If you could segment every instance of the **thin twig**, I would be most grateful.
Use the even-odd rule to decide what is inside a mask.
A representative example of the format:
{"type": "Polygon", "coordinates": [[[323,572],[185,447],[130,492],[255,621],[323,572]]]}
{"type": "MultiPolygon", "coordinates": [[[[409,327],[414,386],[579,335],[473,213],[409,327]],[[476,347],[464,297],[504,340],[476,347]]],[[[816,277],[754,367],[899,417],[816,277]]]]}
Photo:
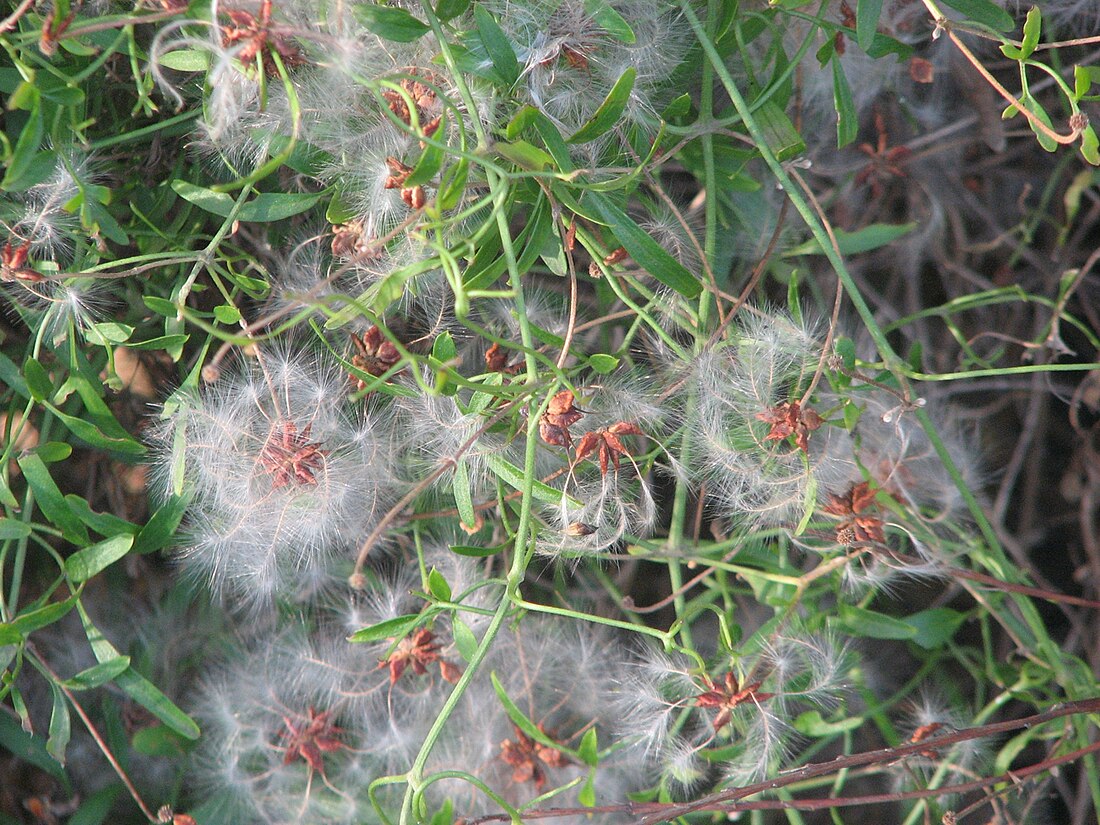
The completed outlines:
{"type": "MultiPolygon", "coordinates": [[[[524,818],[533,820],[583,814],[625,813],[637,817],[637,825],[655,825],[701,811],[733,812],[752,809],[817,810],[854,805],[886,803],[968,792],[1003,782],[1014,782],[1077,760],[1100,749],[1100,741],[1076,750],[1020,769],[958,785],[870,796],[820,799],[741,801],[753,795],[790,786],[806,780],[868,765],[887,764],[963,742],[1036,726],[1066,716],[1100,713],[1100,696],[1089,699],[1065,703],[1039,714],[960,730],[914,743],[838,757],[828,762],[812,763],[765,781],[718,792],[689,803],[624,803],[578,809],[549,809],[524,811],[524,818]]],[[[508,814],[493,814],[469,821],[469,825],[509,820],[508,814]]]]}
{"type": "Polygon", "coordinates": [[[159,821],[156,816],[149,808],[97,729],[90,718],[76,699],[71,690],[64,685],[61,678],[40,655],[31,642],[27,642],[26,649],[33,654],[38,663],[51,677],[73,707],[100,750],[122,782],[130,795],[148,820],[155,823],[159,821]]]}

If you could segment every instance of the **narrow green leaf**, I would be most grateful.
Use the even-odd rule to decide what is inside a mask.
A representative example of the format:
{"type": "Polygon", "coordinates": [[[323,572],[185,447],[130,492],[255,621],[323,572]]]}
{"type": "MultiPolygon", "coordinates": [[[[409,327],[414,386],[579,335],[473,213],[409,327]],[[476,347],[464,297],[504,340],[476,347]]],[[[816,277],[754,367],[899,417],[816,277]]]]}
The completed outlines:
{"type": "Polygon", "coordinates": [[[50,682],[53,704],[48,730],[48,738],[46,744],[46,751],[61,765],[65,764],[66,751],[71,735],[71,726],[68,706],[64,695],[57,684],[50,682]]]}
{"type": "Polygon", "coordinates": [[[99,426],[84,418],[67,414],[55,406],[46,404],[47,408],[61,421],[70,432],[90,445],[108,451],[136,457],[143,456],[146,452],[145,446],[128,436],[122,436],[110,435],[99,426]]]}
{"type": "Polygon", "coordinates": [[[468,464],[463,457],[457,461],[454,470],[452,481],[452,488],[457,510],[462,524],[472,529],[477,522],[477,515],[473,503],[469,477],[468,464]]]}
{"type": "Polygon", "coordinates": [[[130,342],[127,346],[131,349],[147,351],[170,351],[174,348],[180,348],[189,340],[190,336],[185,334],[163,336],[138,342],[130,342]]]}
{"type": "Polygon", "coordinates": [[[630,100],[637,73],[635,68],[630,67],[621,75],[593,115],[571,136],[567,139],[568,143],[585,143],[600,137],[618,124],[630,100]]]}
{"type": "Polygon", "coordinates": [[[627,21],[605,0],[585,0],[585,8],[592,20],[601,28],[621,43],[632,45],[636,43],[636,35],[627,21]]]}
{"type": "Polygon", "coordinates": [[[557,168],[566,173],[574,171],[573,165],[568,146],[564,138],[550,119],[539,111],[533,121],[534,127],[542,139],[546,149],[554,159],[557,168]]]}
{"type": "Polygon", "coordinates": [[[519,109],[506,126],[504,134],[507,140],[512,141],[519,137],[526,129],[532,125],[541,113],[537,108],[529,104],[525,104],[519,109]]]}
{"type": "Polygon", "coordinates": [[[371,626],[359,630],[348,636],[348,641],[357,643],[378,641],[403,637],[417,624],[424,618],[419,614],[407,614],[388,619],[371,626]]]}
{"type": "Polygon", "coordinates": [[[77,604],[77,597],[73,596],[63,601],[50,603],[38,608],[27,610],[16,617],[9,626],[15,629],[25,636],[40,628],[53,624],[67,614],[77,604]]]}
{"type": "MultiPolygon", "coordinates": [[[[1052,121],[1042,105],[1029,93],[1025,91],[1020,98],[1021,102],[1046,126],[1053,129],[1052,121]]],[[[1041,147],[1046,151],[1052,153],[1057,151],[1059,144],[1054,139],[1044,132],[1033,122],[1029,118],[1028,123],[1041,147]]]]}
{"type": "Polygon", "coordinates": [[[585,764],[591,767],[596,767],[599,761],[598,752],[597,732],[595,727],[591,727],[584,734],[578,746],[577,751],[579,757],[585,764]]]}
{"type": "Polygon", "coordinates": [[[533,171],[540,171],[554,165],[554,159],[544,151],[523,140],[519,140],[511,142],[498,142],[493,145],[493,150],[503,157],[521,168],[533,171]]]}
{"type": "Polygon", "coordinates": [[[40,769],[57,780],[64,787],[69,788],[69,783],[62,766],[46,751],[42,738],[33,736],[24,730],[12,715],[0,712],[0,745],[21,760],[40,769]]]}
{"type": "Polygon", "coordinates": [[[588,364],[597,374],[606,375],[612,373],[619,365],[620,359],[612,355],[600,353],[592,354],[588,359],[588,364]]]}
{"type": "Polygon", "coordinates": [[[226,217],[231,214],[235,204],[235,199],[228,194],[215,191],[178,179],[171,182],[172,189],[187,201],[206,211],[221,217],[226,217]]]}
{"type": "Polygon", "coordinates": [[[187,749],[187,741],[163,724],[158,724],[142,728],[135,732],[131,739],[131,744],[136,752],[147,756],[178,757],[184,754],[187,749]]]}
{"type": "Polygon", "coordinates": [[[437,568],[433,567],[429,572],[427,581],[429,592],[439,601],[450,602],[452,594],[451,588],[445,577],[437,568]]]}
{"type": "Polygon", "coordinates": [[[28,358],[25,362],[23,372],[27,387],[35,401],[41,402],[51,397],[53,393],[53,385],[45,368],[35,358],[28,358]]]}
{"type": "Polygon", "coordinates": [[[343,193],[338,190],[333,194],[325,213],[325,220],[331,224],[336,225],[347,223],[356,217],[356,211],[343,193]]]}
{"type": "Polygon", "coordinates": [[[692,100],[690,94],[684,93],[673,99],[660,114],[661,119],[668,122],[676,122],[688,116],[692,109],[692,100]]]}
{"type": "Polygon", "coordinates": [[[451,825],[455,820],[453,807],[453,803],[449,800],[445,800],[439,810],[434,813],[428,823],[428,825],[451,825]]]}
{"type": "MultiPolygon", "coordinates": [[[[443,148],[432,144],[425,144],[421,155],[405,182],[406,188],[426,184],[433,180],[441,169],[446,156],[443,148]]],[[[446,134],[445,111],[435,134],[442,135],[446,134]]]]}
{"type": "Polygon", "coordinates": [[[1025,60],[1031,56],[1039,42],[1041,31],[1041,10],[1036,6],[1030,9],[1026,17],[1023,29],[1023,35],[1020,48],[1009,44],[1005,44],[1000,47],[1006,57],[1015,60],[1025,60]]]}
{"type": "Polygon", "coordinates": [[[893,640],[911,640],[917,635],[917,628],[902,620],[877,612],[841,603],[838,607],[838,618],[842,628],[852,635],[859,637],[893,640]]]}
{"type": "Polygon", "coordinates": [[[464,158],[451,165],[445,170],[441,178],[436,197],[436,204],[439,210],[447,211],[456,207],[459,203],[465,191],[469,170],[469,162],[464,158]]]}
{"type": "Polygon", "coordinates": [[[261,193],[243,205],[237,216],[239,220],[247,222],[269,222],[280,221],[307,211],[317,204],[322,199],[322,193],[261,193]]]}
{"type": "MultiPolygon", "coordinates": [[[[838,229],[834,232],[841,256],[849,256],[874,250],[887,245],[909,233],[919,225],[916,221],[904,224],[872,224],[854,232],[848,232],[838,229]]],[[[814,238],[785,252],[782,257],[823,254],[820,246],[814,238]]]]}
{"type": "MultiPolygon", "coordinates": [[[[4,648],[11,648],[22,643],[25,637],[17,628],[10,624],[6,623],[0,623],[0,652],[4,652],[4,648]]],[[[1,670],[6,669],[6,664],[0,669],[1,670]]],[[[11,658],[5,653],[5,658],[11,658]]]]}
{"type": "Polygon", "coordinates": [[[73,513],[54,481],[41,457],[33,453],[18,457],[17,461],[28,484],[34,493],[37,504],[48,520],[61,529],[66,539],[76,544],[85,545],[89,543],[88,535],[84,526],[73,513]]]}
{"type": "Polygon", "coordinates": [[[157,509],[138,533],[134,543],[133,552],[139,555],[143,555],[162,549],[171,542],[186,510],[189,501],[183,496],[173,496],[167,502],[157,509]]]}
{"type": "MultiPolygon", "coordinates": [[[[523,472],[498,454],[492,454],[487,457],[487,462],[491,471],[499,478],[514,489],[523,490],[524,486],[524,476],[523,472]]],[[[563,493],[535,479],[532,490],[532,495],[538,500],[556,505],[561,503],[563,493]]],[[[569,501],[580,507],[580,503],[570,498],[569,501]]]]}
{"type": "Polygon", "coordinates": [[[0,382],[23,398],[27,399],[31,398],[29,389],[23,376],[22,371],[12,360],[2,353],[0,353],[0,382]]]}
{"type": "MultiPolygon", "coordinates": [[[[66,442],[60,442],[50,441],[41,445],[35,449],[35,454],[39,456],[45,464],[56,463],[68,459],[72,453],[72,446],[66,442]]],[[[72,504],[67,495],[65,500],[72,504]]]]}
{"type": "Polygon", "coordinates": [[[595,791],[594,772],[590,772],[586,779],[584,784],[578,794],[577,798],[580,805],[587,807],[594,807],[597,800],[595,791]]]}
{"type": "Polygon", "coordinates": [[[850,432],[854,432],[857,424],[861,415],[861,408],[856,404],[849,401],[845,403],[843,410],[843,417],[845,428],[850,432]]]}
{"type": "MultiPolygon", "coordinates": [[[[283,220],[306,211],[322,200],[322,193],[260,193],[244,204],[236,214],[237,219],[246,222],[270,222],[283,220]]],[[[227,217],[232,214],[236,201],[230,195],[177,179],[171,182],[172,189],[184,199],[204,210],[221,217],[227,217]]]]}
{"type": "MultiPolygon", "coordinates": [[[[17,685],[11,682],[10,687],[10,696],[13,708],[19,720],[23,730],[29,732],[33,732],[33,723],[25,701],[17,685]]],[[[6,669],[14,656],[3,661],[3,668],[6,669]]]]}
{"type": "Polygon", "coordinates": [[[158,65],[177,71],[194,72],[205,72],[210,64],[210,51],[203,49],[179,49],[159,55],[156,61],[158,65]]]}
{"type": "Polygon", "coordinates": [[[769,100],[755,110],[754,115],[763,133],[768,146],[779,160],[784,161],[792,159],[804,153],[806,149],[805,142],[785,111],[774,100],[769,100]]]}
{"type": "Polygon", "coordinates": [[[864,720],[860,717],[853,717],[834,722],[829,722],[823,719],[819,710],[812,710],[801,713],[794,722],[794,728],[804,735],[815,738],[821,738],[835,736],[857,729],[863,724],[864,720]]]}
{"type": "MultiPolygon", "coordinates": [[[[200,730],[197,724],[150,682],[140,675],[131,667],[120,674],[115,680],[115,684],[136,702],[159,719],[170,728],[189,740],[195,740],[200,736],[200,730]]],[[[77,606],[85,632],[97,661],[104,662],[116,659],[121,655],[91,621],[82,605],[78,601],[77,606]]]]}
{"type": "Polygon", "coordinates": [[[916,630],[912,639],[915,643],[928,650],[939,649],[952,638],[966,617],[963,613],[947,608],[933,608],[913,614],[906,618],[905,622],[916,630]]]}
{"type": "Polygon", "coordinates": [[[857,43],[864,52],[868,52],[874,39],[882,10],[883,0],[858,0],[856,10],[856,35],[857,43]]]}
{"type": "Polygon", "coordinates": [[[457,358],[457,349],[453,339],[450,333],[445,331],[436,337],[433,343],[432,356],[441,363],[448,363],[457,358]]]}
{"type": "Polygon", "coordinates": [[[157,296],[146,295],[141,298],[147,307],[154,312],[162,316],[170,318],[174,318],[178,315],[179,309],[174,303],[168,300],[157,296]]]}
{"type": "Polygon", "coordinates": [[[701,291],[701,284],[691,273],[656,242],[617,206],[602,193],[589,191],[585,196],[611,228],[616,238],[635,262],[658,280],[688,298],[695,298],[701,291]]]}
{"type": "Polygon", "coordinates": [[[119,535],[105,540],[72,554],[65,560],[65,571],[72,581],[78,583],[88,580],[127,554],[134,542],[134,535],[119,535]]]}
{"type": "Polygon", "coordinates": [[[503,545],[487,548],[463,545],[454,545],[449,548],[458,555],[475,558],[481,558],[491,556],[500,553],[504,549],[503,545]]]}
{"type": "Polygon", "coordinates": [[[88,328],[86,333],[89,341],[102,346],[123,344],[128,341],[135,328],[126,324],[111,322],[92,323],[88,328]]]}
{"type": "Polygon", "coordinates": [[[520,69],[514,50],[506,35],[492,15],[479,3],[474,8],[474,18],[480,39],[496,73],[505,86],[511,87],[518,81],[520,69]]]}
{"type": "Polygon", "coordinates": [[[985,25],[998,32],[1009,32],[1015,28],[1015,20],[1007,11],[989,0],[942,0],[945,5],[959,12],[971,21],[985,25]]]}
{"type": "Polygon", "coordinates": [[[831,61],[832,66],[834,97],[834,107],[837,114],[837,146],[841,148],[854,141],[858,133],[858,116],[855,110],[851,89],[844,73],[840,59],[838,55],[834,55],[831,61]]]}
{"type": "Polygon", "coordinates": [[[519,729],[529,737],[537,742],[557,750],[562,749],[561,745],[553,741],[534,724],[513,701],[508,695],[494,671],[490,675],[492,685],[508,716],[519,729]]]}
{"type": "Polygon", "coordinates": [[[1084,67],[1079,65],[1074,65],[1074,99],[1079,100],[1087,94],[1091,88],[1093,76],[1088,67],[1084,67]]]}
{"type": "Polygon", "coordinates": [[[1082,133],[1080,151],[1084,159],[1090,164],[1094,166],[1100,165],[1100,142],[1094,128],[1090,125],[1085,128],[1082,133]]]}
{"type": "Polygon", "coordinates": [[[356,3],[350,7],[356,18],[372,32],[382,38],[393,42],[408,43],[413,42],[430,31],[430,27],[402,8],[376,4],[356,3]]]}
{"type": "Polygon", "coordinates": [[[435,12],[440,21],[445,22],[462,14],[470,7],[471,0],[437,0],[435,8],[435,12]]]}
{"type": "Polygon", "coordinates": [[[471,629],[456,614],[452,618],[452,637],[460,656],[467,662],[471,661],[476,653],[478,643],[476,637],[471,629]]]}
{"type": "Polygon", "coordinates": [[[97,688],[113,680],[130,666],[130,656],[120,656],[114,659],[93,666],[62,682],[65,687],[77,691],[97,688]]]}
{"type": "Polygon", "coordinates": [[[242,316],[239,311],[235,306],[227,304],[215,306],[213,311],[215,318],[221,323],[229,325],[234,325],[240,322],[242,316]]]}
{"type": "Polygon", "coordinates": [[[841,359],[845,370],[850,371],[854,370],[856,355],[854,341],[849,337],[841,336],[836,339],[834,346],[834,350],[841,359]]]}
{"type": "Polygon", "coordinates": [[[85,525],[95,532],[107,536],[112,536],[122,534],[136,535],[139,529],[138,525],[107,512],[97,512],[92,509],[86,500],[74,494],[69,494],[64,497],[71,510],[85,525]]]}
{"type": "Polygon", "coordinates": [[[0,541],[13,540],[29,537],[32,533],[34,528],[29,524],[12,518],[4,517],[0,519],[0,541]]]}
{"type": "MultiPolygon", "coordinates": [[[[29,93],[32,101],[29,105],[30,117],[22,130],[9,160],[7,170],[0,184],[0,190],[16,190],[22,188],[20,180],[30,171],[35,160],[44,135],[44,129],[40,103],[40,94],[31,84],[29,93]]],[[[7,107],[11,108],[13,100],[9,100],[7,107]]]]}

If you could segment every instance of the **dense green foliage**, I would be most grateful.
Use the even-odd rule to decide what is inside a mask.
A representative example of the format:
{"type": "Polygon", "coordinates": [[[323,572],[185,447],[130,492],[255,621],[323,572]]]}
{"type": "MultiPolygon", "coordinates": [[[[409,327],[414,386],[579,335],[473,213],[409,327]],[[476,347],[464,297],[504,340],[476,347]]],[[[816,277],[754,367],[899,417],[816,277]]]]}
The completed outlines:
{"type": "Polygon", "coordinates": [[[743,811],[755,822],[1089,822],[1100,805],[1096,759],[1100,482],[1096,136],[1090,123],[1096,19],[1062,0],[1029,12],[983,0],[661,0],[283,0],[27,2],[0,24],[3,129],[0,532],[0,823],[348,823],[556,820],[716,821],[743,811]]]}

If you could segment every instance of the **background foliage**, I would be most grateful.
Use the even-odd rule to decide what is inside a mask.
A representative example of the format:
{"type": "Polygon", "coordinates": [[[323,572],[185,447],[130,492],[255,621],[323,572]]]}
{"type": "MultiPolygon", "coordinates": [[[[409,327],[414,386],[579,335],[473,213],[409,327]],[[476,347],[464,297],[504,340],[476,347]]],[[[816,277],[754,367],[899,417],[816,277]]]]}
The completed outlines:
{"type": "Polygon", "coordinates": [[[0,823],[495,821],[592,817],[647,822],[745,816],[761,822],[1093,821],[1100,795],[1096,766],[1099,446],[1096,136],[1090,124],[1099,18],[1092,4],[1050,0],[1031,10],[984,0],[743,0],[448,0],[390,3],[313,1],[115,3],[24,0],[0,24],[3,136],[0,555],[0,823]]]}

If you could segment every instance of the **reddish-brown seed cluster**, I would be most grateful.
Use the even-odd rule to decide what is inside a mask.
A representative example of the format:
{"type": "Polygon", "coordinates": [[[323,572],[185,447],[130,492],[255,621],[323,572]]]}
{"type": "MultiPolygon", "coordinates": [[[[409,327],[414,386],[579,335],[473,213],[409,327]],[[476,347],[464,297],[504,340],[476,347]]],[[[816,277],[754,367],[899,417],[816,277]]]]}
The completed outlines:
{"type": "Polygon", "coordinates": [[[423,187],[419,185],[409,187],[404,185],[414,169],[396,158],[390,156],[385,159],[390,172],[384,184],[384,189],[400,189],[400,194],[404,203],[412,209],[422,209],[426,202],[426,197],[423,187]]]}
{"type": "Polygon", "coordinates": [[[539,420],[539,434],[546,443],[555,446],[572,447],[572,438],[569,428],[583,417],[584,412],[575,407],[575,397],[572,391],[563,390],[552,396],[546,411],[539,420]]]}
{"type": "Polygon", "coordinates": [[[283,716],[285,729],[281,734],[285,750],[283,764],[289,764],[297,759],[301,759],[307,763],[311,771],[319,773],[324,776],[323,754],[337,751],[349,747],[339,738],[343,731],[333,723],[331,710],[319,713],[311,706],[305,719],[292,719],[288,716],[283,716]]]}
{"type": "Polygon", "coordinates": [[[749,701],[757,703],[773,697],[774,693],[759,692],[761,681],[751,683],[742,687],[734,673],[729,671],[721,683],[715,683],[708,675],[703,677],[705,690],[695,698],[696,707],[720,709],[713,722],[713,727],[717,732],[731,721],[733,710],[738,706],[749,701]]]}
{"type": "Polygon", "coordinates": [[[452,684],[456,683],[461,675],[461,669],[441,656],[441,645],[436,641],[434,633],[426,628],[420,628],[411,635],[402,639],[388,657],[380,662],[379,667],[388,667],[391,686],[410,668],[415,675],[426,675],[429,665],[436,664],[443,679],[452,684]]]}
{"type": "MultiPolygon", "coordinates": [[[[515,740],[506,739],[501,742],[500,760],[513,768],[512,780],[517,783],[533,782],[536,791],[541,791],[547,780],[546,767],[559,768],[570,764],[570,760],[560,751],[530,737],[517,726],[513,725],[515,740]]],[[[537,729],[549,739],[553,740],[540,723],[537,729]]]]}
{"type": "MultiPolygon", "coordinates": [[[[358,352],[350,358],[353,365],[364,372],[377,377],[383,375],[400,361],[401,355],[392,342],[386,339],[378,326],[373,325],[360,337],[351,332],[352,342],[358,352]]],[[[357,390],[363,390],[367,384],[360,377],[353,374],[351,378],[357,390]]]]}
{"type": "Polygon", "coordinates": [[[509,363],[509,354],[501,347],[499,343],[495,342],[486,350],[484,357],[487,372],[498,372],[507,375],[514,375],[522,369],[522,362],[509,363]]]}
{"type": "Polygon", "coordinates": [[[441,115],[435,113],[439,107],[436,93],[431,86],[416,79],[421,77],[430,82],[438,82],[438,78],[432,74],[422,74],[420,70],[414,68],[409,70],[410,76],[399,81],[398,85],[405,94],[392,89],[384,89],[381,94],[391,112],[406,126],[413,127],[412,113],[407,100],[412,99],[420,134],[425,137],[431,137],[438,129],[441,123],[441,115]]]}
{"type": "Polygon", "coordinates": [[[368,237],[362,220],[356,219],[343,223],[332,225],[332,232],[331,251],[335,257],[347,259],[366,260],[377,256],[380,252],[377,245],[368,237]]]}
{"type": "Polygon", "coordinates": [[[323,468],[327,451],[322,449],[320,444],[309,440],[312,424],[308,425],[299,432],[293,421],[282,420],[273,424],[259,457],[259,462],[263,469],[272,476],[272,483],[275,488],[281,488],[293,482],[304,485],[316,484],[317,475],[323,468]]]}
{"type": "Polygon", "coordinates": [[[885,543],[884,523],[878,514],[879,507],[875,499],[879,489],[866,480],[852,485],[847,492],[839,496],[833,495],[827,504],[822,508],[822,512],[841,519],[836,528],[836,542],[846,545],[858,543],[872,543],[881,544],[885,543]]]}
{"type": "Polygon", "coordinates": [[[877,136],[876,144],[861,143],[858,150],[870,158],[870,162],[856,174],[855,182],[858,187],[870,182],[872,197],[877,198],[881,196],[884,190],[886,181],[892,178],[903,178],[907,177],[904,165],[911,153],[910,149],[904,145],[889,147],[889,136],[881,112],[876,112],[874,120],[877,136]]]}
{"type": "Polygon", "coordinates": [[[0,250],[0,281],[8,282],[19,280],[30,282],[38,282],[44,279],[42,275],[27,265],[30,247],[29,241],[25,241],[14,246],[8,240],[0,250]]]}
{"type": "MultiPolygon", "coordinates": [[[[909,743],[917,744],[922,742],[934,735],[945,726],[941,723],[937,722],[931,722],[917,728],[909,739],[909,743]]],[[[938,759],[940,754],[934,749],[920,751],[920,755],[930,759],[938,759]]]]}
{"type": "Polygon", "coordinates": [[[810,406],[803,408],[798,400],[790,402],[783,402],[756,415],[756,418],[772,426],[764,441],[782,441],[793,435],[797,446],[804,452],[808,452],[809,433],[821,427],[823,420],[810,406]]]}
{"type": "Polygon", "coordinates": [[[606,476],[610,462],[617,473],[620,468],[620,456],[632,457],[620,438],[627,435],[645,435],[634,423],[620,421],[608,427],[585,433],[576,447],[574,464],[596,453],[598,457],[601,475],[606,476]]]}
{"type": "Polygon", "coordinates": [[[261,0],[258,15],[242,9],[231,9],[224,11],[231,23],[222,26],[222,44],[227,47],[242,43],[237,55],[238,60],[247,67],[259,56],[266,76],[279,76],[279,67],[273,56],[276,52],[286,69],[306,62],[303,54],[284,34],[276,31],[272,25],[272,0],[261,0]]]}

